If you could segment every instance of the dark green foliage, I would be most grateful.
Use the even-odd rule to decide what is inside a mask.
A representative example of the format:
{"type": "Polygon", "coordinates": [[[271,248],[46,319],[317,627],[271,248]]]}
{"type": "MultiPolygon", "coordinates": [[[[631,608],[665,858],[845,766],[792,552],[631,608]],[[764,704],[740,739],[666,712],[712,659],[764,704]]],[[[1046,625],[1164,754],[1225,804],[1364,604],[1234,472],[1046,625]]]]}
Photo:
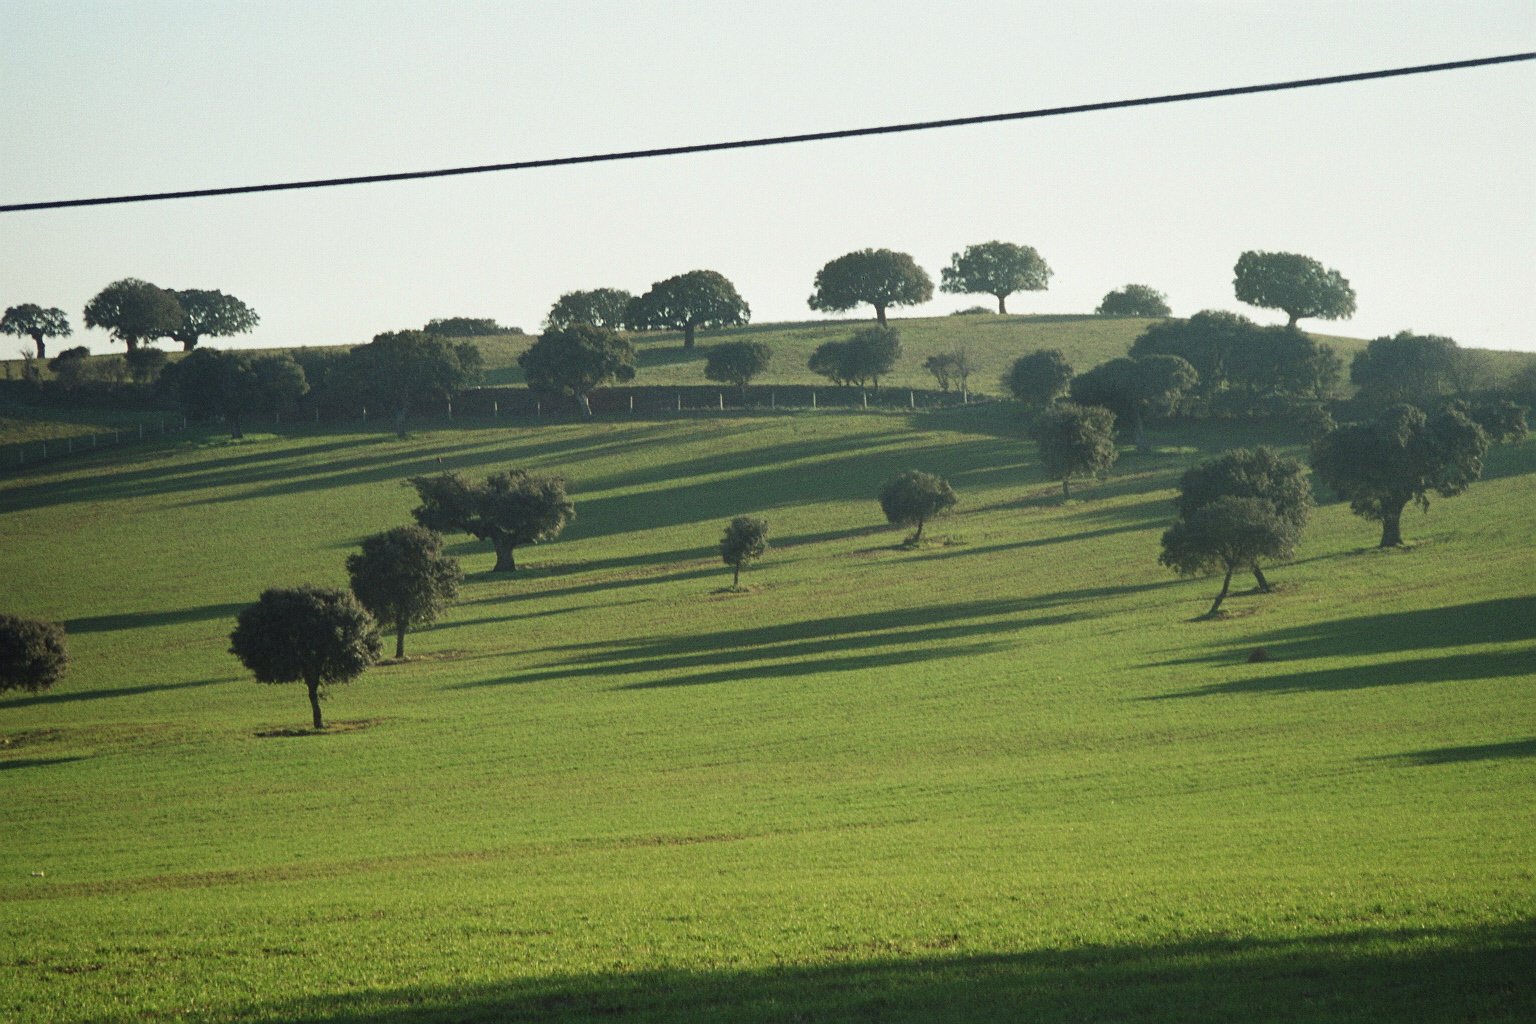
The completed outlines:
{"type": "Polygon", "coordinates": [[[448,338],[485,337],[511,334],[520,336],[524,332],[516,327],[503,326],[491,318],[449,317],[431,319],[423,329],[426,333],[448,338]]]}
{"type": "Polygon", "coordinates": [[[963,253],[953,253],[951,265],[941,271],[941,290],[947,293],[981,293],[993,295],[998,301],[998,314],[1007,314],[1006,297],[1014,292],[1045,290],[1053,271],[1033,247],[997,241],[968,246],[963,253]]]}
{"type": "Polygon", "coordinates": [[[73,333],[64,310],[56,308],[44,308],[35,304],[27,303],[7,308],[0,318],[0,334],[33,338],[38,360],[47,358],[46,339],[54,337],[66,337],[73,333]]]}
{"type": "Polygon", "coordinates": [[[1096,311],[1096,315],[1127,317],[1168,317],[1172,312],[1167,303],[1165,294],[1148,286],[1139,284],[1128,284],[1123,288],[1107,292],[1096,311]]]}
{"type": "Polygon", "coordinates": [[[1206,310],[1186,319],[1173,319],[1150,325],[1133,343],[1129,354],[1134,358],[1156,355],[1173,355],[1181,357],[1193,366],[1199,378],[1194,393],[1208,404],[1228,383],[1228,364],[1234,351],[1252,338],[1260,328],[1247,318],[1230,312],[1206,310]]]}
{"type": "Polygon", "coordinates": [[[350,593],[314,585],[291,588],[273,588],[264,592],[257,603],[240,611],[229,649],[261,683],[304,682],[308,690],[315,729],[324,728],[319,702],[322,687],[352,681],[379,658],[381,647],[374,621],[350,593]]]}
{"type": "Polygon", "coordinates": [[[162,337],[168,337],[181,328],[184,316],[177,293],[138,279],[128,278],[111,283],[89,301],[84,310],[85,326],[107,329],[114,338],[125,343],[128,351],[135,351],[140,344],[162,337]]]}
{"type": "Polygon", "coordinates": [[[1405,331],[1393,336],[1383,336],[1370,341],[1365,350],[1356,354],[1350,367],[1350,379],[1357,386],[1359,399],[1368,405],[1382,407],[1405,403],[1429,409],[1457,391],[1459,374],[1466,355],[1452,338],[1441,336],[1421,336],[1405,331]]]}
{"type": "Polygon", "coordinates": [[[737,516],[728,523],[719,544],[719,550],[724,564],[733,568],[733,588],[739,587],[740,572],[744,566],[762,557],[767,550],[768,524],[766,518],[749,516],[737,516]]]}
{"type": "Polygon", "coordinates": [[[1070,498],[1070,479],[1074,476],[1103,476],[1119,457],[1114,438],[1115,417],[1111,411],[1103,407],[1078,405],[1070,402],[1060,402],[1046,409],[1035,422],[1030,433],[1037,444],[1047,478],[1062,480],[1063,497],[1070,498]]]}
{"type": "Polygon", "coordinates": [[[146,385],[155,383],[168,364],[168,356],[162,349],[145,347],[126,353],[125,359],[129,374],[136,383],[146,385]]]}
{"type": "Polygon", "coordinates": [[[912,305],[930,301],[933,293],[932,280],[910,255],[886,249],[865,249],[841,256],[827,263],[816,275],[813,293],[807,301],[812,310],[835,312],[849,310],[867,302],[875,307],[878,324],[886,325],[886,309],[893,305],[912,305]]]}
{"type": "Polygon", "coordinates": [[[905,527],[915,526],[917,530],[906,540],[910,545],[920,542],[925,521],[946,512],[956,504],[958,499],[950,484],[942,478],[922,471],[908,470],[887,479],[879,489],[878,500],[883,513],[892,525],[905,527]]]}
{"type": "Polygon", "coordinates": [[[1456,403],[1456,407],[1480,426],[1488,437],[1490,444],[1519,444],[1527,437],[1529,430],[1527,420],[1529,408],[1509,401],[1494,401],[1468,406],[1464,403],[1456,403]]]}
{"type": "Polygon", "coordinates": [[[923,367],[933,375],[941,390],[947,393],[955,384],[964,391],[968,390],[969,377],[975,371],[975,366],[967,350],[962,348],[931,355],[924,360],[923,367]]]}
{"type": "Polygon", "coordinates": [[[249,416],[260,412],[270,415],[290,406],[305,393],[306,383],[303,369],[287,354],[252,357],[246,353],[197,347],[182,359],[167,366],[161,374],[160,386],[174,396],[187,416],[194,419],[222,418],[229,426],[232,438],[242,437],[244,421],[249,416]]]}
{"type": "Polygon", "coordinates": [[[1139,358],[1121,357],[1102,364],[1071,380],[1072,401],[1084,406],[1100,406],[1110,409],[1122,425],[1132,426],[1137,449],[1147,450],[1144,421],[1146,415],[1165,416],[1177,410],[1181,398],[1198,384],[1198,374],[1183,357],[1168,355],[1147,355],[1139,358]]]}
{"type": "Polygon", "coordinates": [[[545,320],[546,329],[564,329],[580,323],[617,330],[626,326],[626,316],[634,296],[625,289],[599,288],[594,290],[569,292],[561,296],[553,305],[545,320]]]}
{"type": "Polygon", "coordinates": [[[578,323],[566,328],[547,331],[517,358],[529,387],[533,391],[551,395],[574,397],[587,415],[591,415],[587,397],[592,390],[610,383],[623,383],[635,378],[634,350],[628,341],[611,329],[578,323]]]}
{"type": "Polygon", "coordinates": [[[37,692],[48,688],[64,676],[68,665],[64,629],[57,624],[0,613],[0,692],[15,690],[37,692]]]}
{"type": "Polygon", "coordinates": [[[1017,358],[1003,379],[1003,385],[1013,397],[1034,409],[1042,408],[1066,394],[1073,378],[1073,369],[1059,349],[1042,349],[1017,358]]]}
{"type": "Polygon", "coordinates": [[[405,636],[409,625],[432,623],[458,594],[463,575],[457,560],[444,554],[442,535],[419,525],[398,527],[364,539],[360,552],[347,556],[346,565],[353,594],[379,623],[394,626],[397,640],[395,658],[403,658],[405,636]]]}
{"type": "Polygon", "coordinates": [[[760,342],[727,342],[709,346],[704,372],[708,380],[737,385],[744,399],[746,388],[751,380],[766,372],[772,360],[772,350],[767,344],[760,342]]]}
{"type": "Polygon", "coordinates": [[[177,290],[176,295],[183,312],[182,322],[177,328],[168,332],[168,336],[182,343],[185,351],[191,352],[203,337],[218,337],[250,332],[259,324],[259,316],[241,300],[217,290],[177,290]]]}
{"type": "Polygon", "coordinates": [[[808,368],[840,385],[871,385],[878,391],[879,378],[892,370],[902,351],[899,332],[893,327],[872,326],[856,331],[848,340],[825,342],[814,350],[808,361],[808,368]]]}
{"type": "Polygon", "coordinates": [[[420,331],[409,330],[378,334],[369,344],[352,349],[344,372],[348,388],[358,400],[368,405],[385,409],[393,416],[398,436],[404,437],[407,418],[412,410],[426,402],[447,400],[478,378],[482,358],[477,348],[470,342],[454,343],[440,336],[420,331]]]}
{"type": "Polygon", "coordinates": [[[1299,532],[1293,523],[1279,516],[1271,503],[1258,498],[1223,495],[1195,509],[1191,514],[1176,521],[1162,536],[1162,552],[1158,561],[1182,575],[1197,575],[1212,571],[1225,572],[1222,587],[1205,617],[1214,617],[1228,593],[1232,574],[1237,569],[1256,565],[1260,559],[1287,560],[1293,556],[1299,532]]]}
{"type": "Polygon", "coordinates": [[[1248,251],[1241,254],[1234,268],[1234,286],[1237,300],[1257,307],[1283,310],[1289,316],[1288,326],[1294,327],[1300,318],[1347,319],[1355,313],[1357,297],[1348,282],[1335,270],[1325,268],[1315,260],[1299,254],[1276,252],[1248,251]]]}
{"type": "Polygon", "coordinates": [[[472,483],[457,472],[409,479],[422,502],[411,514],[422,527],[442,532],[462,532],[493,544],[497,559],[492,571],[516,571],[515,547],[549,540],[559,535],[575,514],[574,506],[566,494],[564,477],[532,474],[518,469],[490,475],[483,483],[472,483]]]}
{"type": "Polygon", "coordinates": [[[638,330],[667,329],[684,331],[684,348],[692,348],[695,343],[695,330],[700,327],[714,328],[747,324],[750,319],[750,309],[729,280],[717,272],[709,270],[695,270],[657,282],[645,293],[630,302],[624,315],[629,327],[638,330]]]}
{"type": "Polygon", "coordinates": [[[1199,412],[1239,415],[1269,415],[1286,414],[1330,397],[1341,373],[1341,362],[1329,345],[1319,343],[1294,327],[1262,327],[1239,315],[1220,311],[1203,311],[1186,320],[1167,320],[1150,326],[1134,342],[1129,353],[1136,358],[1158,355],[1177,355],[1191,364],[1199,377],[1190,393],[1199,412]]]}
{"type": "Polygon", "coordinates": [[[1379,547],[1401,546],[1401,514],[1410,501],[1428,512],[1431,492],[1448,498],[1462,493],[1480,476],[1489,441],[1482,428],[1458,409],[1448,408],[1430,417],[1412,405],[1397,405],[1385,411],[1371,422],[1342,425],[1317,440],[1312,447],[1312,467],[1321,481],[1349,501],[1354,514],[1383,524],[1379,547]]]}
{"type": "MultiPolygon", "coordinates": [[[[1185,472],[1180,480],[1180,494],[1174,499],[1178,519],[1188,520],[1202,508],[1224,497],[1256,499],[1267,503],[1277,517],[1286,523],[1298,540],[1308,522],[1313,504],[1311,488],[1305,468],[1297,459],[1279,454],[1265,445],[1252,449],[1231,449],[1215,459],[1205,461],[1185,472]]],[[[1257,561],[1250,565],[1261,591],[1271,590],[1257,561]]]]}

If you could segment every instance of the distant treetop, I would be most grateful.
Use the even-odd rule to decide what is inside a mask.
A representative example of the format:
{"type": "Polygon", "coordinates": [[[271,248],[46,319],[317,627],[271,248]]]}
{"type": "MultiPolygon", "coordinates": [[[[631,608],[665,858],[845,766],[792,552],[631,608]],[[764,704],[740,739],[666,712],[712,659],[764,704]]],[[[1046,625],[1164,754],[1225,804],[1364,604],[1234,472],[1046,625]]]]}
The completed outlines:
{"type": "Polygon", "coordinates": [[[941,290],[948,293],[975,293],[990,294],[998,299],[998,314],[1007,314],[1006,297],[1014,292],[1046,289],[1053,271],[1033,247],[998,241],[991,241],[969,246],[961,253],[953,253],[951,265],[941,271],[941,290]]]}
{"type": "Polygon", "coordinates": [[[446,337],[468,337],[491,336],[508,334],[519,335],[524,333],[521,328],[501,325],[494,319],[465,317],[436,318],[429,321],[423,329],[426,333],[446,337]]]}

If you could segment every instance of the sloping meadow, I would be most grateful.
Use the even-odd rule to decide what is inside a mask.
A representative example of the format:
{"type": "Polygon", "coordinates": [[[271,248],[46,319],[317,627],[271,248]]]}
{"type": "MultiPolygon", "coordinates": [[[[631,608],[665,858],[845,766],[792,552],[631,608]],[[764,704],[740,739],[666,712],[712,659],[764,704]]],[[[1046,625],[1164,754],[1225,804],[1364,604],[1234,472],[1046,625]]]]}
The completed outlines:
{"type": "Polygon", "coordinates": [[[1295,564],[1271,571],[1278,594],[1234,594],[1221,621],[1197,622],[1218,584],[1177,579],[1156,563],[1178,473],[1200,457],[1263,437],[1217,424],[1166,434],[1064,503],[1009,412],[987,407],[910,417],[880,414],[694,418],[422,433],[404,442],[373,434],[300,434],[112,452],[0,478],[5,610],[66,623],[72,672],[50,693],[0,697],[1,900],[0,1017],[17,1021],[242,1020],[1275,1020],[1528,1019],[1533,1012],[1536,593],[1531,584],[1536,444],[1494,450],[1486,480],[1404,523],[1411,550],[1375,552],[1376,531],[1338,503],[1319,507],[1295,564]],[[558,541],[519,551],[517,574],[492,575],[489,547],[449,538],[468,575],[462,598],[438,625],[411,634],[407,662],[381,665],[329,695],[327,735],[311,735],[303,687],[257,685],[226,651],[235,613],[269,585],[344,582],[343,560],[363,536],[409,521],[411,475],[514,467],[566,474],[579,517],[558,541]],[[912,467],[948,477],[961,503],[908,550],[874,502],[881,479],[912,467]],[[714,548],[728,519],[765,515],[772,547],[735,593],[714,548]]]}

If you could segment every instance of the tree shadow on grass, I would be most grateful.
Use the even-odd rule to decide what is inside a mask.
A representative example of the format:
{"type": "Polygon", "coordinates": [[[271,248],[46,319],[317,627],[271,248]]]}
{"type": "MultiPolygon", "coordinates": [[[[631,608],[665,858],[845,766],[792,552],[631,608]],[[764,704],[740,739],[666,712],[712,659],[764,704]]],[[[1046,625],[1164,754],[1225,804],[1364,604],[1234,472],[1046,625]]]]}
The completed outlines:
{"type": "Polygon", "coordinates": [[[0,771],[6,771],[53,766],[89,759],[83,756],[66,756],[62,757],[42,758],[18,758],[10,759],[0,758],[0,771]]]}
{"type": "Polygon", "coordinates": [[[78,634],[174,625],[218,619],[233,619],[249,603],[228,603],[157,612],[141,612],[83,617],[65,620],[62,624],[68,634],[78,634]]]}
{"type": "Polygon", "coordinates": [[[48,692],[24,696],[0,697],[0,708],[12,708],[71,703],[140,696],[148,694],[198,688],[236,681],[236,676],[201,680],[140,685],[116,688],[79,691],[48,692]]]}
{"type": "Polygon", "coordinates": [[[503,1021],[737,1022],[848,1021],[893,1024],[1012,1021],[1115,1021],[1121,1024],[1247,1022],[1281,1022],[1528,1021],[1536,1014],[1536,983],[1530,967],[1536,928],[1524,921],[1483,927],[1357,931],[1343,934],[1278,938],[1216,937],[1143,944],[1087,945],[1016,952],[938,952],[964,942],[962,934],[937,934],[830,950],[820,962],[753,969],[661,969],[507,978],[477,986],[407,987],[313,994],[282,1003],[254,1005],[235,1015],[305,1024],[437,1024],[503,1021]]]}
{"type": "Polygon", "coordinates": [[[1426,609],[1341,618],[1249,635],[1238,642],[1225,642],[1211,653],[1162,661],[1159,665],[1207,664],[1242,660],[1254,647],[1263,646],[1274,662],[1338,656],[1383,653],[1536,639],[1536,595],[1492,599],[1426,609]]]}
{"type": "Polygon", "coordinates": [[[1145,701],[1221,695],[1278,695],[1308,692],[1346,691],[1382,687],[1473,680],[1512,676],[1529,675],[1536,660],[1536,650],[1472,653],[1312,671],[1250,676],[1239,680],[1210,684],[1190,690],[1140,698],[1145,701]]]}
{"type": "Polygon", "coordinates": [[[1423,767],[1491,760],[1536,758],[1536,737],[1501,743],[1440,747],[1375,757],[1370,760],[1396,763],[1402,765],[1423,767]]]}

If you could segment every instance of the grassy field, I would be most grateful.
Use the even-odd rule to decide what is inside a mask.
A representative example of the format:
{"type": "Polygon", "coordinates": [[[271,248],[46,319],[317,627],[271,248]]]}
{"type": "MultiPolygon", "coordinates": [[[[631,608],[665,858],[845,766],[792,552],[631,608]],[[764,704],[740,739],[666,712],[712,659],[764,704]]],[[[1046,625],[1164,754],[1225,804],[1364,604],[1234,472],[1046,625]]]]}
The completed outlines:
{"type": "Polygon", "coordinates": [[[1155,563],[1175,480],[1192,460],[1240,443],[1297,441],[1229,423],[1179,427],[1063,503],[1006,405],[924,414],[729,416],[421,433],[406,441],[363,433],[260,435],[237,445],[185,435],[161,447],[103,452],[0,477],[6,610],[67,623],[73,671],[52,693],[0,697],[0,822],[8,852],[0,879],[0,1018],[17,1021],[939,1021],[1522,1021],[1536,1017],[1536,818],[1536,588],[1532,584],[1536,443],[1494,451],[1484,482],[1404,522],[1411,550],[1373,551],[1376,530],[1337,503],[1320,507],[1296,563],[1270,573],[1280,593],[1231,597],[1227,619],[1199,623],[1217,582],[1178,580],[1155,563]],[[328,700],[329,734],[309,736],[303,687],[256,685],[226,652],[234,614],[269,584],[344,583],[343,559],[364,535],[407,521],[411,474],[513,466],[568,475],[579,518],[558,542],[520,552],[516,576],[491,576],[492,552],[461,536],[451,545],[470,575],[462,599],[440,625],[411,635],[406,663],[381,665],[328,700]],[[963,501],[921,550],[903,550],[872,499],[881,478],[913,466],[947,475],[963,501]],[[766,514],[775,545],[736,594],[712,549],[728,517],[766,514]]]}

